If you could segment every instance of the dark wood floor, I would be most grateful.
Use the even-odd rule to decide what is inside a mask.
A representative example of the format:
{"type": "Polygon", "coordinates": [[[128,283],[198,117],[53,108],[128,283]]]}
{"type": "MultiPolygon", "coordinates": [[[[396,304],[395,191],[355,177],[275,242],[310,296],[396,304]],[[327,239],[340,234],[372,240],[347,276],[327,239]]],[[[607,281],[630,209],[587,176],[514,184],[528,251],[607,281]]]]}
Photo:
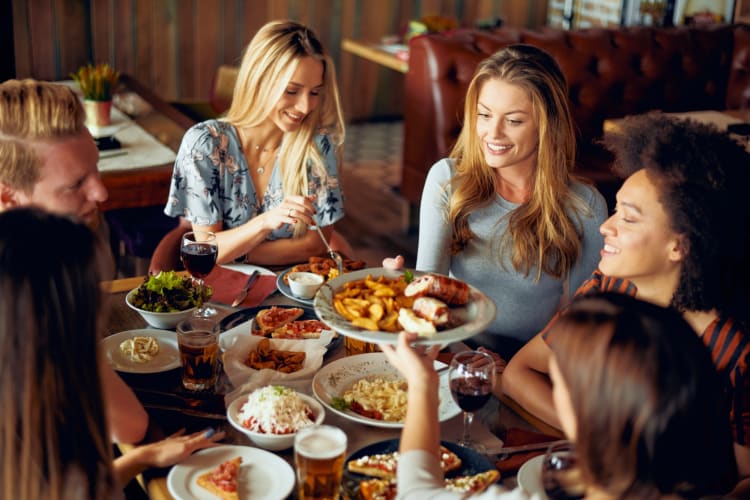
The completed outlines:
{"type": "Polygon", "coordinates": [[[354,257],[366,261],[370,267],[380,267],[383,258],[400,254],[405,257],[407,266],[412,267],[416,264],[417,238],[416,229],[409,230],[409,219],[411,214],[409,204],[387,185],[373,185],[368,179],[351,172],[344,171],[343,181],[346,196],[345,203],[346,217],[336,225],[337,229],[349,242],[353,248],[354,257]]]}

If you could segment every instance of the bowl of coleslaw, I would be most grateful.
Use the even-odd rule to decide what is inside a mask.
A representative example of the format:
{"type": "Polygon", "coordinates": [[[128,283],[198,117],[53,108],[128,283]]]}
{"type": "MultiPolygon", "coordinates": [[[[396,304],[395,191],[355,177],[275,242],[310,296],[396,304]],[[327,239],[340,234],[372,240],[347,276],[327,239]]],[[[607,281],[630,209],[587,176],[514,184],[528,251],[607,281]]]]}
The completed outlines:
{"type": "Polygon", "coordinates": [[[272,451],[284,450],[293,446],[295,434],[301,428],[322,423],[325,417],[324,408],[314,397],[299,393],[288,387],[277,385],[269,385],[237,398],[227,407],[227,416],[231,425],[246,435],[254,445],[272,451]]]}

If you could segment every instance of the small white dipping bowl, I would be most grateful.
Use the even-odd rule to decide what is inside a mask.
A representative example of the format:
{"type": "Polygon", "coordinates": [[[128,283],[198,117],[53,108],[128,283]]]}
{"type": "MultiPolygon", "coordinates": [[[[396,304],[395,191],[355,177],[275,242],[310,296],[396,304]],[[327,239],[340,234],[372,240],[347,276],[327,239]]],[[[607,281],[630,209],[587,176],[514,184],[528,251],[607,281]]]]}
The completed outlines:
{"type": "Polygon", "coordinates": [[[139,313],[150,326],[160,329],[174,329],[179,322],[190,317],[196,308],[196,306],[182,311],[170,312],[153,312],[144,310],[137,307],[132,304],[132,296],[136,293],[137,288],[130,291],[126,296],[126,302],[129,307],[139,313]]]}
{"type": "MultiPolygon", "coordinates": [[[[293,446],[296,433],[284,434],[275,434],[254,432],[244,427],[239,420],[239,414],[242,406],[247,401],[249,394],[245,394],[232,402],[227,409],[227,416],[229,421],[232,426],[247,436],[254,445],[267,450],[276,451],[287,449],[293,446]]],[[[315,425],[321,424],[325,417],[325,412],[323,406],[314,398],[304,394],[298,393],[299,397],[310,407],[315,417],[315,425]]]]}
{"type": "Polygon", "coordinates": [[[324,281],[323,276],[309,272],[290,272],[287,276],[292,294],[297,297],[303,299],[309,299],[313,298],[318,290],[322,285],[324,281]]]}

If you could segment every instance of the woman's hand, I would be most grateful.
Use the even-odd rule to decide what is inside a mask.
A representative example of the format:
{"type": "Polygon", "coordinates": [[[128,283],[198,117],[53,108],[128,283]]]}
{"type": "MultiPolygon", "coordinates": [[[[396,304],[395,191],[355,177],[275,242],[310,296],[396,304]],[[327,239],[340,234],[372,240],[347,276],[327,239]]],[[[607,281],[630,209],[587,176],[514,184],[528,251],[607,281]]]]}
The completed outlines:
{"type": "Polygon", "coordinates": [[[263,226],[266,230],[271,231],[278,229],[285,224],[295,225],[299,221],[309,225],[317,225],[313,217],[316,212],[313,202],[316,196],[306,196],[293,195],[285,197],[282,203],[270,210],[259,215],[263,220],[263,226]]]}
{"type": "Polygon", "coordinates": [[[396,346],[383,344],[379,346],[389,361],[406,379],[410,388],[420,386],[437,387],[438,381],[437,373],[434,368],[434,362],[439,351],[439,346],[435,345],[428,348],[423,346],[411,346],[418,337],[415,333],[400,332],[396,346]]]}
{"type": "Polygon", "coordinates": [[[390,270],[401,270],[404,266],[404,257],[400,255],[393,258],[387,258],[383,259],[382,264],[383,267],[390,270]]]}
{"type": "Polygon", "coordinates": [[[225,432],[216,432],[212,429],[207,430],[185,435],[183,429],[163,440],[141,446],[132,451],[135,451],[141,448],[148,466],[153,467],[166,467],[176,464],[190,456],[194,452],[206,448],[216,446],[217,442],[225,437],[225,432]]]}

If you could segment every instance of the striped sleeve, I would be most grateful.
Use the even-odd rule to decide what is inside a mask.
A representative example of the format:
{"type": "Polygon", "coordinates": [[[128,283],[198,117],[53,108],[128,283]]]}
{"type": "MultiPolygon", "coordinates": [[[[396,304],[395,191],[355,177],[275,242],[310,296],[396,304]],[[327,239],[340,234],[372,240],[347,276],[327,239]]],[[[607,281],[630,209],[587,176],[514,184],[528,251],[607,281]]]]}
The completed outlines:
{"type": "Polygon", "coordinates": [[[721,376],[730,404],[730,420],[735,442],[743,446],[748,446],[750,442],[750,375],[748,368],[750,357],[750,340],[731,318],[720,318],[710,324],[703,334],[702,339],[709,349],[715,365],[721,376]]]}
{"type": "MultiPolygon", "coordinates": [[[[574,295],[576,297],[586,296],[604,292],[614,292],[626,294],[632,296],[636,296],[636,289],[635,284],[625,279],[602,275],[604,274],[598,269],[592,273],[591,277],[582,284],[576,291],[574,295]]],[[[559,316],[560,312],[557,312],[544,328],[541,333],[543,339],[548,345],[550,341],[550,329],[559,316]]]]}

